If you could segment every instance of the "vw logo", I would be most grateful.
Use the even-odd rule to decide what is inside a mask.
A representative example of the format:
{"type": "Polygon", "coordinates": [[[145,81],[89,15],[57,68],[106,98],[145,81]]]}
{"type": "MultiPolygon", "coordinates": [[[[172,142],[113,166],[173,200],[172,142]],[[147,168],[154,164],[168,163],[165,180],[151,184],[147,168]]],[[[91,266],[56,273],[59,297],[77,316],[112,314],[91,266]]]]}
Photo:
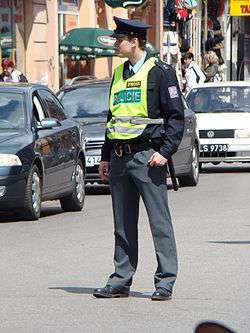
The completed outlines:
{"type": "Polygon", "coordinates": [[[207,137],[212,138],[213,138],[215,134],[214,131],[208,131],[207,133],[207,137]]]}

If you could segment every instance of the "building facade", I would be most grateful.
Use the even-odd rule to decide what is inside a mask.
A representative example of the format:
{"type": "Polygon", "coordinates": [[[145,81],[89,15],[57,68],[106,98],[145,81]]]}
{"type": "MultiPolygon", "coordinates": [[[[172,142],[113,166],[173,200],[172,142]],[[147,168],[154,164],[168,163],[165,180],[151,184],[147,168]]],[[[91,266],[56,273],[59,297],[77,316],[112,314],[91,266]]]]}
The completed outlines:
{"type": "Polygon", "coordinates": [[[35,0],[0,0],[0,10],[1,26],[0,30],[1,52],[1,58],[9,57],[13,59],[17,68],[25,74],[30,82],[39,82],[48,85],[55,91],[58,87],[58,38],[57,1],[35,0]]]}
{"type": "Polygon", "coordinates": [[[140,8],[112,8],[106,4],[105,0],[0,0],[0,59],[8,57],[12,58],[16,64],[17,68],[25,74],[30,82],[38,82],[49,86],[52,90],[57,91],[62,84],[73,77],[79,75],[93,75],[99,78],[111,77],[114,69],[122,60],[116,57],[91,59],[76,61],[59,54],[59,44],[60,38],[72,29],[80,27],[96,27],[114,29],[113,16],[138,19],[142,20],[152,25],[149,34],[149,41],[159,49],[161,57],[166,61],[175,65],[179,79],[181,75],[181,68],[180,61],[182,53],[189,49],[194,53],[197,62],[202,63],[202,55],[205,50],[208,36],[213,36],[215,32],[211,18],[215,15],[217,20],[220,24],[220,32],[224,40],[216,46],[224,62],[225,72],[225,79],[250,79],[250,14],[246,11],[240,16],[230,16],[230,3],[235,0],[215,1],[217,0],[198,1],[195,9],[189,8],[186,12],[183,8],[176,6],[175,0],[172,1],[175,7],[176,24],[172,25],[166,22],[164,9],[172,0],[149,0],[140,8]]]}
{"type": "Polygon", "coordinates": [[[9,57],[13,59],[17,68],[25,74],[30,82],[35,82],[47,85],[55,92],[66,80],[78,75],[91,74],[99,78],[110,77],[114,69],[121,61],[118,57],[108,58],[101,58],[92,60],[80,61],[73,61],[59,54],[59,40],[66,32],[74,28],[81,27],[100,27],[112,29],[114,28],[113,16],[118,16],[126,18],[138,15],[143,19],[152,23],[154,27],[150,33],[151,42],[160,48],[161,32],[161,24],[154,24],[156,21],[160,23],[160,19],[162,10],[162,0],[157,1],[149,1],[149,5],[150,11],[146,10],[147,16],[143,15],[143,11],[138,12],[119,8],[114,9],[108,6],[104,0],[0,0],[0,58],[4,58],[9,57]]]}

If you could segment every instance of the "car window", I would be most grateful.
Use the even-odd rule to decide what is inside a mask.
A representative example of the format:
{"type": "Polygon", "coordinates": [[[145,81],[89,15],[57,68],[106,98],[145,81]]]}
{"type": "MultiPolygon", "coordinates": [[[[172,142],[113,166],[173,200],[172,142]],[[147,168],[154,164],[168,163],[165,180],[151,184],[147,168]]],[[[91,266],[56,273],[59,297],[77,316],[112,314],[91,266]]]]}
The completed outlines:
{"type": "Polygon", "coordinates": [[[66,90],[60,94],[58,97],[63,105],[66,115],[70,117],[79,118],[102,117],[106,118],[108,113],[109,107],[109,84],[102,84],[98,85],[89,85],[85,87],[78,87],[74,89],[70,90],[66,90]]]}
{"type": "Polygon", "coordinates": [[[55,96],[47,90],[43,89],[40,89],[39,91],[39,95],[43,100],[45,103],[49,116],[57,119],[60,121],[61,121],[67,118],[66,117],[64,113],[64,111],[61,105],[55,96]]]}
{"type": "Polygon", "coordinates": [[[33,95],[33,112],[35,119],[39,122],[41,122],[46,116],[43,109],[41,104],[37,96],[35,95],[33,95]]]}
{"type": "Polygon", "coordinates": [[[0,131],[8,129],[8,130],[13,129],[23,129],[25,126],[25,114],[24,99],[24,95],[20,93],[18,93],[3,91],[5,92],[0,92],[0,131]]]}
{"type": "Polygon", "coordinates": [[[206,87],[196,88],[191,90],[187,97],[188,102],[193,111],[200,113],[213,112],[250,112],[250,86],[220,86],[218,87],[206,87]]]}

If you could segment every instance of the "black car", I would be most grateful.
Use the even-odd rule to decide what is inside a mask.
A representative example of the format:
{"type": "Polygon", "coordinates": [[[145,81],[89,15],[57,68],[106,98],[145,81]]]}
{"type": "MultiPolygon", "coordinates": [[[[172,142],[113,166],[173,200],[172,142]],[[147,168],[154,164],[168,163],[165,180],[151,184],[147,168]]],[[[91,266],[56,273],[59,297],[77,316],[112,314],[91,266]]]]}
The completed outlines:
{"type": "MultiPolygon", "coordinates": [[[[110,80],[91,80],[70,86],[63,87],[58,93],[58,97],[65,108],[67,115],[85,125],[86,129],[86,182],[91,183],[106,184],[107,182],[100,179],[98,173],[98,167],[101,158],[100,153],[102,145],[104,141],[105,127],[109,106],[109,96],[110,80]]],[[[199,179],[199,144],[196,117],[193,111],[189,109],[183,96],[183,102],[185,106],[185,128],[183,138],[178,150],[173,157],[174,165],[180,186],[196,186],[199,179]]]]}
{"type": "Polygon", "coordinates": [[[18,210],[25,219],[34,220],[39,218],[41,210],[41,201],[60,199],[62,209],[66,211],[77,211],[83,208],[85,193],[85,157],[83,147],[83,131],[79,123],[66,118],[63,107],[54,94],[46,86],[26,84],[0,84],[0,210],[18,210]]]}

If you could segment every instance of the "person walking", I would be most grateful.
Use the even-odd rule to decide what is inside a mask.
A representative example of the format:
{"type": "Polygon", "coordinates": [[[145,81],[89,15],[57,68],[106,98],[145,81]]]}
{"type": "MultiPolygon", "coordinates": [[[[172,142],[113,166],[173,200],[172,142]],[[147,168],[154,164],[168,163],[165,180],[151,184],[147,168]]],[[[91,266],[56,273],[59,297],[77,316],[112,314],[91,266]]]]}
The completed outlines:
{"type": "Polygon", "coordinates": [[[0,75],[0,82],[10,82],[14,83],[21,82],[28,82],[27,78],[24,76],[22,72],[18,71],[15,67],[14,63],[11,59],[5,58],[2,62],[2,67],[3,71],[0,75]]]}
{"type": "Polygon", "coordinates": [[[194,56],[193,53],[189,52],[188,52],[184,55],[183,60],[185,68],[186,88],[186,92],[193,88],[196,85],[205,82],[206,78],[205,74],[203,72],[198,65],[194,60],[194,56]]]}
{"type": "Polygon", "coordinates": [[[115,69],[110,91],[110,108],[107,120],[105,142],[102,148],[102,156],[99,168],[99,174],[102,179],[109,179],[113,206],[115,243],[114,260],[115,271],[110,276],[104,288],[99,288],[94,291],[93,295],[98,298],[128,297],[134,274],[136,270],[138,261],[138,231],[139,201],[141,196],[146,208],[154,243],[158,266],[154,277],[155,291],[151,297],[152,300],[167,300],[171,298],[173,288],[177,275],[177,257],[175,239],[168,205],[166,180],[167,170],[167,161],[177,149],[183,135],[184,123],[184,113],[181,93],[175,73],[172,67],[151,56],[145,50],[147,31],[150,26],[142,22],[114,17],[116,28],[113,33],[116,40],[115,46],[120,57],[129,58],[126,62],[115,69]]]}
{"type": "Polygon", "coordinates": [[[208,51],[204,56],[204,61],[205,63],[204,70],[206,77],[205,83],[206,82],[221,82],[222,80],[222,78],[219,69],[219,59],[215,52],[213,51],[208,51]]]}

